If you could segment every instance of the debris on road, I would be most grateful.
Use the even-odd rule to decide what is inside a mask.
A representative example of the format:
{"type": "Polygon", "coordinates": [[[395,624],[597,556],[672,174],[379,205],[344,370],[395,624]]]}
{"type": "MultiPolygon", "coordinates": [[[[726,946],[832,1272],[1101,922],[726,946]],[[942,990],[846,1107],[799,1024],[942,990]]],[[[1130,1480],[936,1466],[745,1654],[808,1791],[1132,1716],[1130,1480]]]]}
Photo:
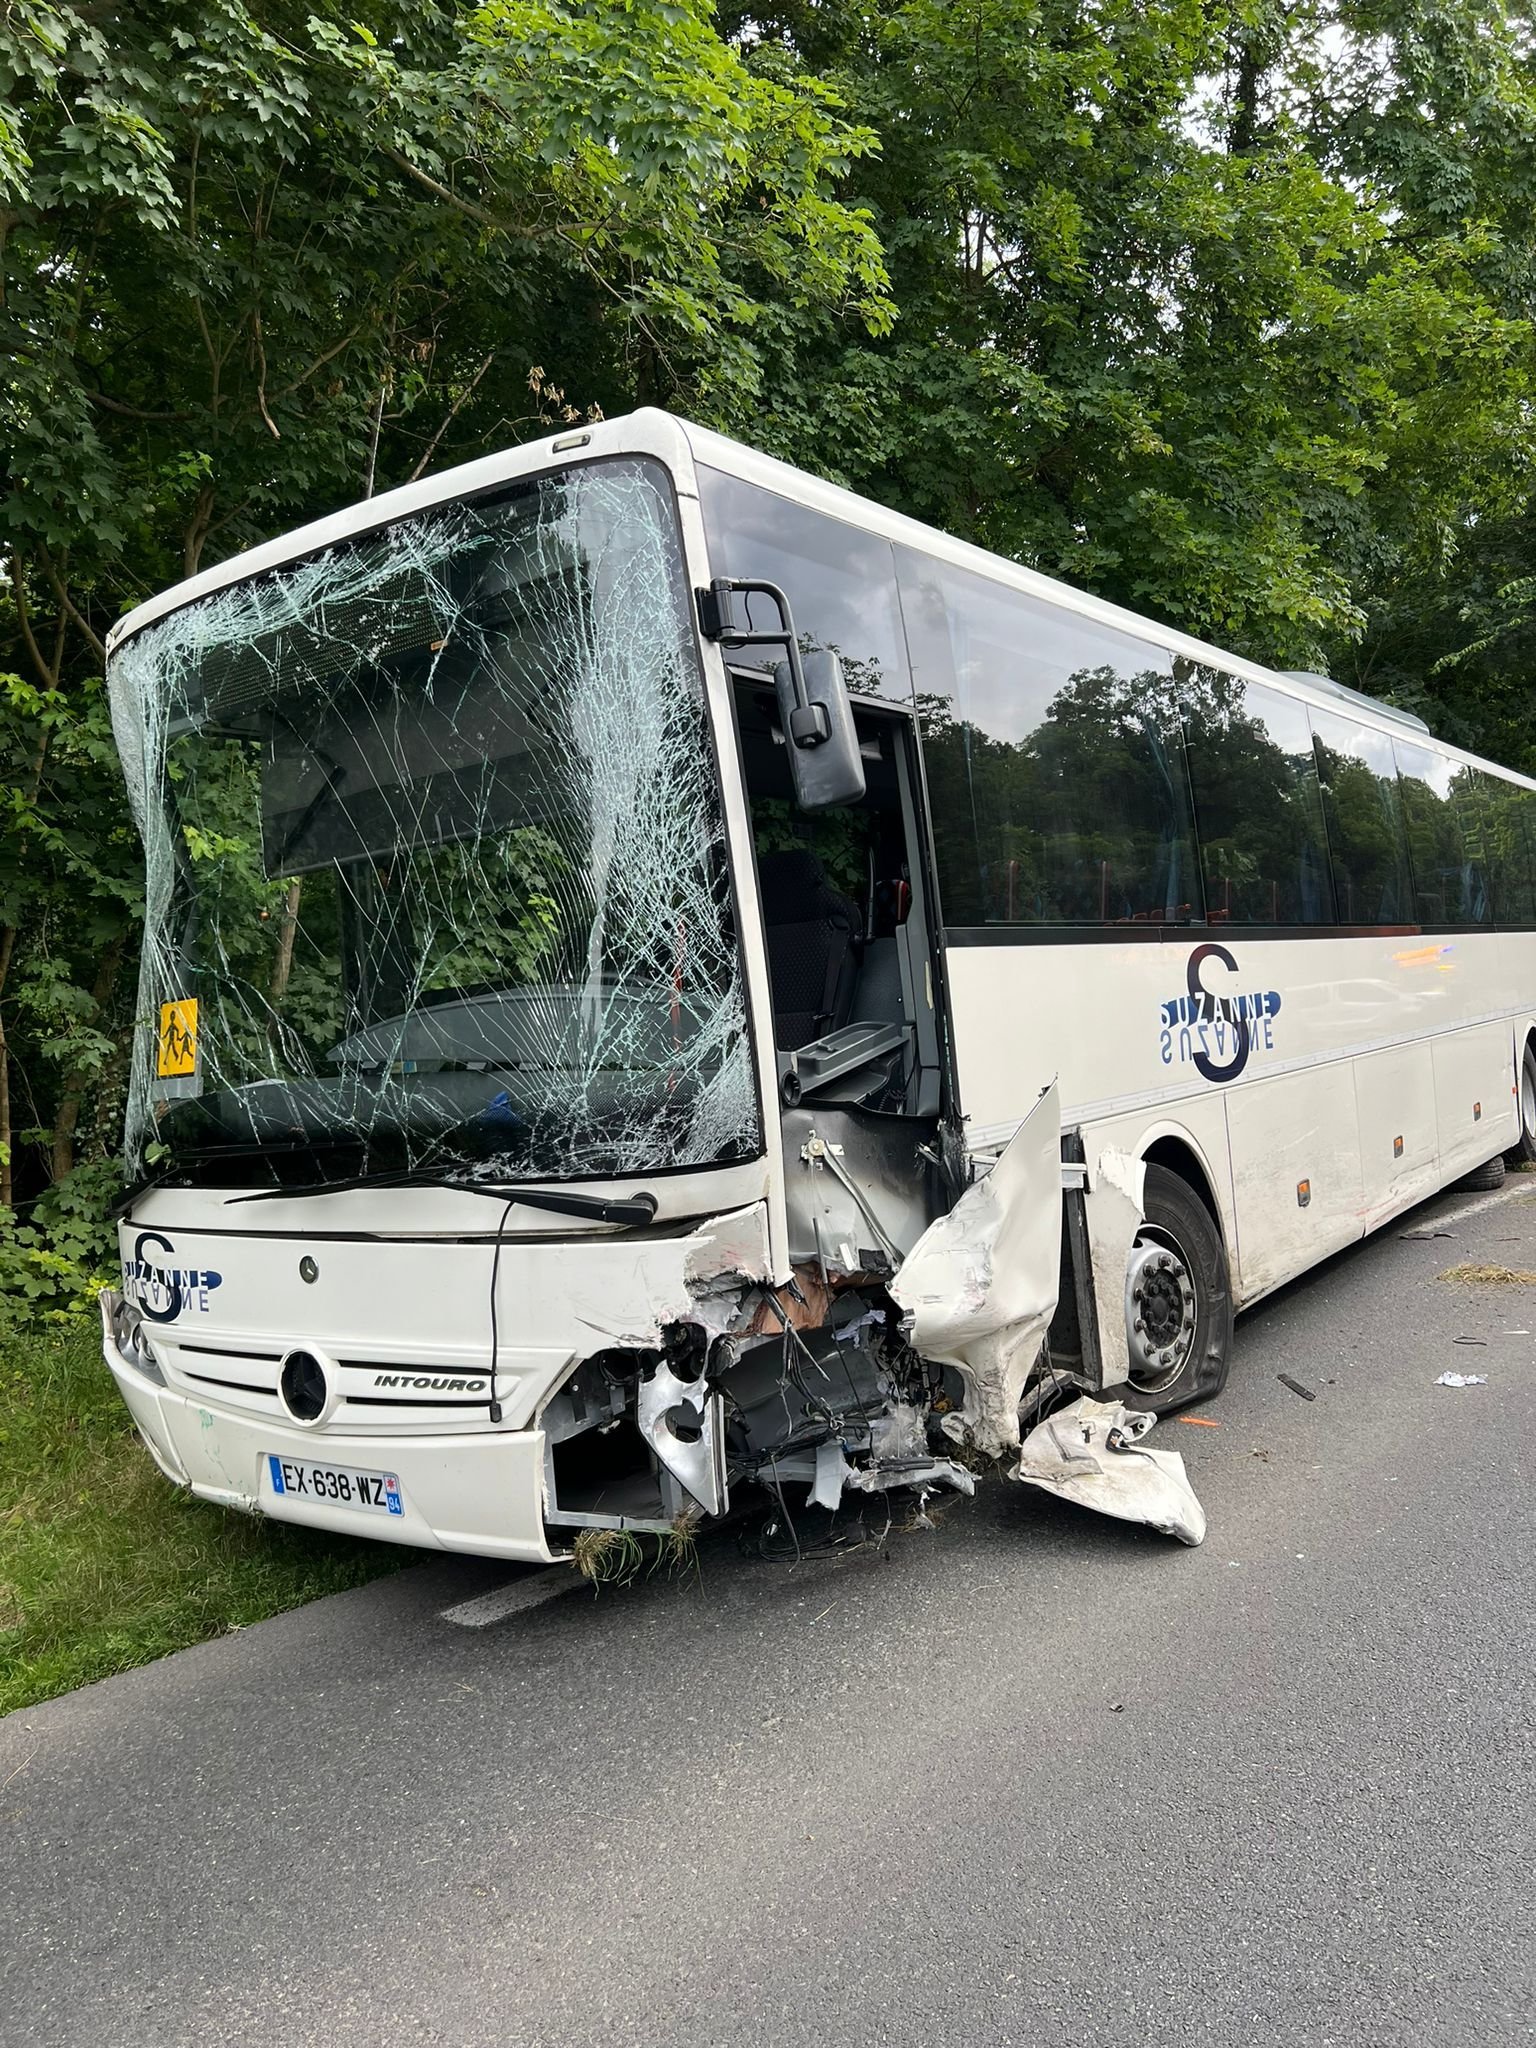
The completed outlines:
{"type": "Polygon", "coordinates": [[[1202,1542],[1206,1532],[1206,1515],[1188,1480],[1180,1453],[1143,1448],[1139,1440],[1156,1424],[1155,1415],[1130,1410],[1118,1402],[1097,1402],[1085,1395],[1045,1419],[1024,1439],[1015,1478],[1113,1518],[1145,1523],[1194,1547],[1202,1542]]]}
{"type": "Polygon", "coordinates": [[[1447,1230],[1427,1228],[1406,1231],[1399,1234],[1402,1241],[1429,1241],[1433,1239],[1453,1239],[1453,1233],[1447,1230]]]}
{"type": "Polygon", "coordinates": [[[1280,1383],[1308,1402],[1316,1400],[1315,1392],[1288,1374],[1281,1373],[1276,1375],[1280,1383]]]}
{"type": "Polygon", "coordinates": [[[1487,1375],[1473,1374],[1462,1374],[1448,1371],[1441,1374],[1433,1384],[1456,1388],[1488,1385],[1487,1375]]]}
{"type": "Polygon", "coordinates": [[[1201,1416],[1179,1415],[1173,1419],[1182,1425],[1212,1428],[1220,1428],[1220,1423],[1214,1419],[1201,1416]]]}
{"type": "Polygon", "coordinates": [[[1487,1339],[1479,1337],[1464,1335],[1458,1335],[1452,1339],[1453,1345],[1486,1347],[1487,1339]]]}
{"type": "Polygon", "coordinates": [[[1439,1277],[1444,1281],[1455,1284],[1536,1285],[1536,1272],[1498,1265],[1467,1262],[1447,1269],[1439,1277]]]}

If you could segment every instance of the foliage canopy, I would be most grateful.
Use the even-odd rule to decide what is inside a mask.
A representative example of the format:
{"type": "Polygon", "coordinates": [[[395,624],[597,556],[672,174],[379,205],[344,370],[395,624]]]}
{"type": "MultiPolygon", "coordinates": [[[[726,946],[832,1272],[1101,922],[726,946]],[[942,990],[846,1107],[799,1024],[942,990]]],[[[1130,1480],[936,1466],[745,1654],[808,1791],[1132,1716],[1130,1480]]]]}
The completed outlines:
{"type": "Polygon", "coordinates": [[[1263,658],[1320,666],[1422,711],[1447,735],[1532,768],[1532,294],[1536,287],[1536,40],[1527,0],[793,0],[762,8],[684,0],[170,0],[5,0],[0,7],[0,282],[3,586],[0,667],[0,1203],[30,1212],[4,1253],[45,1301],[71,1268],[117,1138],[140,906],[139,851],[122,804],[99,681],[104,630],[125,607],[200,565],[374,490],[560,423],[649,401],[671,405],[1001,551],[1263,658]]]}

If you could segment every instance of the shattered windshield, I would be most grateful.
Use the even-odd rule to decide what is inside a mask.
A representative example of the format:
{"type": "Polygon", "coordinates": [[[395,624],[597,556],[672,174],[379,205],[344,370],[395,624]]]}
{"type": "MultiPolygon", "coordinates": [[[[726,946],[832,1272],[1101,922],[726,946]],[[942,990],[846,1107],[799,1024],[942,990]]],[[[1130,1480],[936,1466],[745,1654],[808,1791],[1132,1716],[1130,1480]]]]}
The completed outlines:
{"type": "Polygon", "coordinates": [[[627,459],[592,464],[430,511],[187,606],[133,636],[112,660],[113,721],[148,859],[146,932],[129,1119],[130,1165],[201,1160],[224,1179],[333,1178],[392,1171],[466,1173],[492,1180],[614,1175],[733,1161],[761,1149],[717,791],[670,488],[659,467],[627,459]]]}

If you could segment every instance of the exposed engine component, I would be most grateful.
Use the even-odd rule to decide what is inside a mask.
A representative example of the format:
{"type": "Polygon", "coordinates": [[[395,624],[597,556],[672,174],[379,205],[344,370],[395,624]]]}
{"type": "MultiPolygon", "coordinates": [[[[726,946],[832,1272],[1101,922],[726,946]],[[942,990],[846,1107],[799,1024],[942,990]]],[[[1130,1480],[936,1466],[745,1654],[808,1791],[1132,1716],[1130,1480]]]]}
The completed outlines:
{"type": "Polygon", "coordinates": [[[783,1503],[783,1486],[804,1485],[809,1502],[835,1509],[845,1489],[878,1495],[905,1487],[973,1490],[971,1475],[949,1458],[933,1456],[925,1434],[934,1394],[931,1372],[905,1347],[891,1299],[877,1286],[830,1292],[809,1272],[782,1291],[755,1290],[743,1306],[744,1338],[709,1337],[696,1323],[668,1325],[661,1350],[615,1349],[586,1359],[543,1413],[547,1450],[547,1519],[556,1525],[665,1530],[681,1516],[720,1515],[736,1489],[756,1481],[783,1503]],[[804,1328],[800,1320],[813,1311],[826,1320],[804,1328]]]}

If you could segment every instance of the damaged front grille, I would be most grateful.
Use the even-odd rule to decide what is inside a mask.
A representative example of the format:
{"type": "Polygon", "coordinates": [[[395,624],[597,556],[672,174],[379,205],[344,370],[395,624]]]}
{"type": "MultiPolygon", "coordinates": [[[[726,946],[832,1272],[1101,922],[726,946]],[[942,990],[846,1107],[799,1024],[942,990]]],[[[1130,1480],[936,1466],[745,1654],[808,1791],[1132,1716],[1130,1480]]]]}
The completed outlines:
{"type": "Polygon", "coordinates": [[[926,1434],[943,1373],[919,1361],[902,1340],[897,1310],[882,1288],[851,1287],[832,1293],[809,1272],[786,1288],[750,1290],[737,1312],[743,1334],[708,1335],[696,1325],[673,1325],[660,1350],[612,1350],[587,1359],[545,1409],[547,1520],[554,1526],[662,1531],[727,1509],[734,1489],[757,1486],[784,1508],[784,1486],[805,1486],[807,1504],[834,1510],[846,1490],[877,1494],[897,1488],[974,1490],[970,1473],[950,1456],[934,1453],[926,1434]]]}

